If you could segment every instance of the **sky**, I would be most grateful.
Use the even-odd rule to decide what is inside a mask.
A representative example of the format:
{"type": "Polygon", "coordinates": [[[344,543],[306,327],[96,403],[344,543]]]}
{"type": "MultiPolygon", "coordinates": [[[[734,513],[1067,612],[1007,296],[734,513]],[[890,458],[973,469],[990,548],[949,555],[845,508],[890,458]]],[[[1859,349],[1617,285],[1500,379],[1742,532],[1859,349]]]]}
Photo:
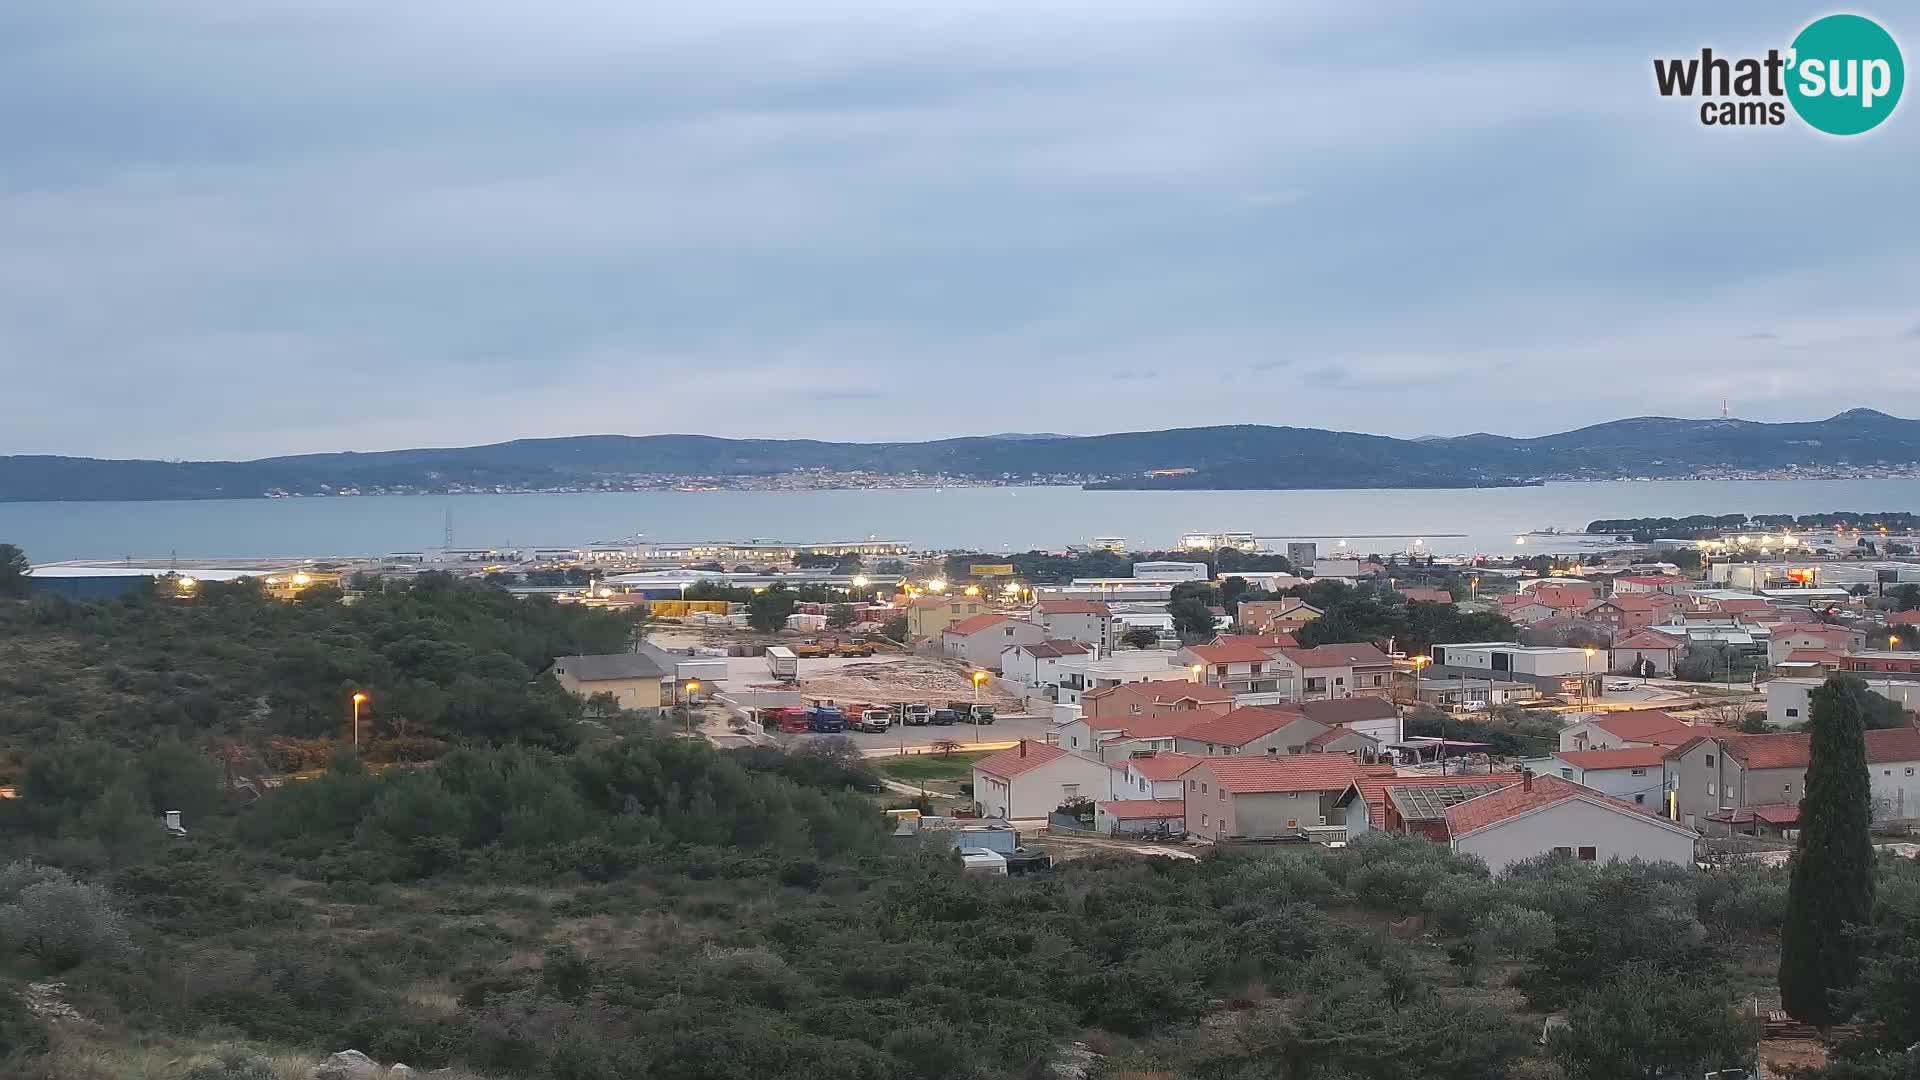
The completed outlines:
{"type": "MultiPolygon", "coordinates": [[[[1920,213],[1914,213],[1920,103],[1908,102],[1873,134],[1838,140],[1803,127],[1703,128],[1695,104],[1656,96],[1652,57],[1762,53],[1829,9],[1799,5],[1282,3],[1272,0],[942,2],[633,0],[6,0],[0,17],[0,452],[197,459],[483,443],[519,437],[664,432],[873,441],[1012,431],[1091,433],[1243,422],[1323,427],[1409,436],[1487,431],[1530,436],[1638,414],[1810,420],[1862,405],[1920,417],[1920,213]]],[[[1895,6],[1875,13],[1914,56],[1920,16],[1895,6]]]]}

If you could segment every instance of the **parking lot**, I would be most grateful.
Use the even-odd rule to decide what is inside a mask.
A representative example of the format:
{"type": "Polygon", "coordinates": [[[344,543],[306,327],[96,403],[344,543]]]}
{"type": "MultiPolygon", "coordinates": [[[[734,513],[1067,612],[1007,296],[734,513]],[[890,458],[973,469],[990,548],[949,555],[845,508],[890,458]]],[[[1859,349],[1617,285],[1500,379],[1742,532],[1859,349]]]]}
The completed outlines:
{"type": "MultiPolygon", "coordinates": [[[[846,735],[868,756],[887,756],[902,753],[925,752],[936,743],[949,740],[958,743],[961,749],[994,748],[1012,744],[1023,738],[1042,741],[1052,726],[1044,717],[999,717],[993,725],[979,725],[977,738],[975,725],[969,723],[946,726],[893,726],[885,733],[866,733],[849,730],[846,735]]],[[[787,741],[802,741],[830,736],[802,734],[785,734],[778,737],[787,741]]]]}

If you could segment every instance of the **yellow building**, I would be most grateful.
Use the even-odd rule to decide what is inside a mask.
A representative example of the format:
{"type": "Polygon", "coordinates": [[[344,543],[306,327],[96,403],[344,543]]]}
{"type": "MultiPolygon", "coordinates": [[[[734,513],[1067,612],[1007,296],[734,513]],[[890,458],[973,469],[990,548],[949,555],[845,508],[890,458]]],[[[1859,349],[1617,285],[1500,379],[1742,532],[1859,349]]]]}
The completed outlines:
{"type": "Polygon", "coordinates": [[[938,639],[949,626],[964,619],[995,610],[980,598],[958,595],[925,597],[912,601],[907,610],[909,640],[938,639]]]}
{"type": "Polygon", "coordinates": [[[663,705],[662,683],[672,675],[652,658],[642,653],[555,657],[551,671],[561,686],[584,700],[600,694],[610,694],[620,709],[639,711],[660,709],[663,705]]]}

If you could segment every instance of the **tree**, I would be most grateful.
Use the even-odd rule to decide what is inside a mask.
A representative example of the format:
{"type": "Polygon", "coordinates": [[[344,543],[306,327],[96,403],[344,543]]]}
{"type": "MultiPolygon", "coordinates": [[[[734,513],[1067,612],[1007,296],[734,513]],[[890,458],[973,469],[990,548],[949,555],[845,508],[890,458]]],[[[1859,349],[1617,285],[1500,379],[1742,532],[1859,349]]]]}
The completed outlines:
{"type": "Polygon", "coordinates": [[[1811,744],[1785,923],[1782,932],[1779,983],[1783,1007],[1798,1020],[1825,1028],[1842,1019],[1844,1006],[1834,996],[1852,987],[1859,970],[1858,946],[1848,929],[1870,924],[1874,897],[1874,856],[1870,840],[1871,798],[1864,739],[1867,687],[1856,677],[1834,675],[1811,695],[1811,744]]]}
{"type": "Polygon", "coordinates": [[[1905,611],[1920,609],[1920,586],[1912,583],[1904,583],[1887,590],[1886,597],[1892,601],[1896,610],[1905,611]]]}
{"type": "Polygon", "coordinates": [[[774,584],[754,594],[748,602],[748,619],[750,627],[761,632],[772,633],[785,627],[797,604],[796,597],[782,584],[774,584]]]}
{"type": "Polygon", "coordinates": [[[942,758],[948,758],[959,749],[959,743],[950,739],[943,739],[932,744],[932,750],[942,758]]]}
{"type": "Polygon", "coordinates": [[[829,610],[826,626],[835,629],[844,629],[853,625],[857,617],[853,607],[847,604],[836,604],[829,610]]]}
{"type": "Polygon", "coordinates": [[[1747,1065],[1759,1034],[1757,1022],[1735,1012],[1724,989],[1705,979],[1683,978],[1646,964],[1628,964],[1602,986],[1579,1000],[1569,1013],[1567,1029],[1554,1033],[1552,1051],[1575,1080],[1653,1080],[1660,1077],[1699,1076],[1709,1071],[1747,1065]]]}
{"type": "Polygon", "coordinates": [[[1211,637],[1215,631],[1214,617],[1207,604],[1196,598],[1189,597],[1172,602],[1168,607],[1167,612],[1173,619],[1175,631],[1184,639],[1195,640],[1211,637]]]}
{"type": "Polygon", "coordinates": [[[17,546],[9,543],[2,543],[0,547],[0,598],[17,598],[26,596],[28,591],[28,576],[30,565],[23,550],[17,546]]]}
{"type": "Polygon", "coordinates": [[[882,634],[889,639],[898,642],[905,642],[909,629],[907,617],[903,614],[888,619],[882,626],[882,634]]]}
{"type": "Polygon", "coordinates": [[[1150,627],[1140,626],[1134,626],[1128,628],[1121,636],[1120,640],[1122,644],[1135,649],[1147,649],[1154,648],[1158,642],[1158,633],[1150,627]]]}
{"type": "Polygon", "coordinates": [[[172,810],[181,811],[189,821],[204,816],[218,805],[222,780],[222,770],[214,760],[176,739],[167,739],[136,755],[133,764],[133,772],[146,796],[148,809],[157,815],[172,810]]]}

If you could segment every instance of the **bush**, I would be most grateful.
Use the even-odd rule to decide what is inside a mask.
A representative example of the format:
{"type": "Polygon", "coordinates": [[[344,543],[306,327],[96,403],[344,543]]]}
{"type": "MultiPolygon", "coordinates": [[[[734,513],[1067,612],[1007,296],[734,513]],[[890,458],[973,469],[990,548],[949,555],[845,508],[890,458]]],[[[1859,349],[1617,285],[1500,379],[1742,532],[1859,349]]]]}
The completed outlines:
{"type": "Polygon", "coordinates": [[[186,1080],[278,1080],[278,1074],[271,1059],[242,1045],[227,1044],[214,1049],[211,1060],[196,1064],[186,1073],[186,1080]]]}
{"type": "Polygon", "coordinates": [[[31,1013],[17,995],[7,988],[0,988],[0,1065],[16,1057],[42,1053],[49,1043],[44,1027],[31,1013]]]}
{"type": "Polygon", "coordinates": [[[15,903],[0,906],[0,943],[33,956],[50,967],[63,970],[90,959],[116,960],[133,949],[120,913],[112,907],[108,893],[99,886],[59,880],[44,880],[21,889],[15,903]]]}
{"type": "Polygon", "coordinates": [[[1553,919],[1544,912],[1509,904],[1488,911],[1479,919],[1480,935],[1486,945],[1510,957],[1520,957],[1552,943],[1556,937],[1553,919]]]}

